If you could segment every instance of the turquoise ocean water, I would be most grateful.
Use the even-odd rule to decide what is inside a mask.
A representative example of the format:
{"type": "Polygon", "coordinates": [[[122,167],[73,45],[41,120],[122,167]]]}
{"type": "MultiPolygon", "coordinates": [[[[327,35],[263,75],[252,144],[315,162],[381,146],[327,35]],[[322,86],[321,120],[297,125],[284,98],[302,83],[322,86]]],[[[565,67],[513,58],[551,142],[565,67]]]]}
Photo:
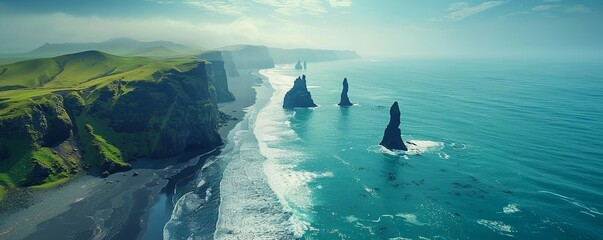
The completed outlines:
{"type": "Polygon", "coordinates": [[[277,238],[338,239],[603,239],[603,70],[603,63],[541,61],[351,60],[325,63],[309,63],[309,70],[296,71],[291,64],[260,71],[267,81],[257,88],[259,101],[248,110],[249,114],[231,134],[231,148],[204,169],[180,200],[163,234],[175,238],[212,236],[218,238],[248,238],[268,236],[277,238]],[[389,108],[394,101],[400,102],[402,138],[413,143],[408,152],[390,152],[378,146],[389,117],[389,108]],[[309,90],[319,107],[311,109],[282,110],[282,99],[296,77],[306,73],[309,90]],[[347,108],[337,107],[343,77],[349,78],[349,98],[358,105],[347,108]],[[202,223],[204,204],[211,202],[218,198],[217,224],[202,223]],[[221,180],[209,187],[212,178],[221,180]]]}

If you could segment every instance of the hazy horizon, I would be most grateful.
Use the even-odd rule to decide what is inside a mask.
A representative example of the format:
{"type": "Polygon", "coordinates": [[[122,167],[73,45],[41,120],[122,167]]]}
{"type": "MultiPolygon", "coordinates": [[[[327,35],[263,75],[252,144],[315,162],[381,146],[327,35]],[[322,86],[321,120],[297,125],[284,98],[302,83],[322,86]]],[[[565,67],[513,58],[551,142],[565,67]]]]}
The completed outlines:
{"type": "Polygon", "coordinates": [[[209,49],[238,44],[258,44],[272,47],[353,50],[366,57],[453,57],[506,57],[547,58],[563,57],[598,58],[603,54],[603,29],[597,23],[603,22],[603,2],[591,0],[566,1],[561,0],[453,1],[389,1],[376,4],[365,1],[344,0],[306,1],[255,0],[251,1],[151,0],[120,1],[114,0],[98,2],[63,0],[50,2],[36,0],[14,1],[0,0],[0,31],[4,32],[0,46],[0,53],[28,52],[46,43],[95,42],[124,37],[144,41],[170,41],[201,49],[209,49]]]}

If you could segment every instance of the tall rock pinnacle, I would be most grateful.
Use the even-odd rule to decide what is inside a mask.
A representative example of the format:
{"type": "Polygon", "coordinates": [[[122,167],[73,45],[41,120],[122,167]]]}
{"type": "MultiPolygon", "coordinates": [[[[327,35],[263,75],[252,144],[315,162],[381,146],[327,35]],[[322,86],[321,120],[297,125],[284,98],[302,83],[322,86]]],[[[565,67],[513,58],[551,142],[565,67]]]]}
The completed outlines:
{"type": "Polygon", "coordinates": [[[385,147],[391,150],[402,150],[406,151],[408,150],[401,137],[401,132],[399,128],[400,122],[400,112],[398,102],[394,102],[390,109],[390,120],[384,132],[384,135],[380,145],[385,147]]]}
{"type": "Polygon", "coordinates": [[[354,105],[350,102],[348,95],[348,83],[347,78],[344,78],[343,83],[343,89],[341,93],[341,96],[340,101],[338,105],[341,106],[350,106],[354,105]]]}
{"type": "Polygon", "coordinates": [[[306,77],[304,74],[301,78],[299,77],[295,80],[294,85],[291,90],[288,91],[284,97],[283,108],[287,109],[291,109],[297,107],[316,107],[318,106],[314,103],[310,93],[307,89],[306,81],[306,77]]]}
{"type": "Polygon", "coordinates": [[[300,60],[299,59],[295,66],[295,69],[298,70],[302,70],[303,68],[300,60]]]}

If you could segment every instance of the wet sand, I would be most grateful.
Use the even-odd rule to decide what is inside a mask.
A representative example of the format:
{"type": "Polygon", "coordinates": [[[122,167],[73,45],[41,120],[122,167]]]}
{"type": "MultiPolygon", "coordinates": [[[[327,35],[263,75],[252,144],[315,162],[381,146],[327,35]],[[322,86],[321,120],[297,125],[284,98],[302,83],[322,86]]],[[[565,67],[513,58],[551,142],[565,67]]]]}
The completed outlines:
{"type": "MultiPolygon", "coordinates": [[[[137,239],[148,238],[159,239],[163,236],[144,236],[147,229],[150,208],[158,201],[161,192],[171,183],[179,180],[176,178],[188,177],[189,173],[201,168],[207,158],[220,154],[220,148],[209,153],[193,152],[184,153],[180,156],[161,160],[141,159],[133,162],[133,170],[127,172],[114,174],[104,179],[91,176],[81,176],[57,188],[31,191],[24,195],[29,198],[28,207],[14,211],[6,211],[0,212],[0,239],[137,239]]],[[[219,131],[224,140],[228,134],[245,115],[244,109],[255,102],[255,91],[252,87],[256,78],[247,71],[241,71],[241,77],[229,77],[229,88],[236,98],[233,102],[219,104],[220,110],[233,117],[219,131]]],[[[162,232],[156,229],[152,233],[162,232]]]]}

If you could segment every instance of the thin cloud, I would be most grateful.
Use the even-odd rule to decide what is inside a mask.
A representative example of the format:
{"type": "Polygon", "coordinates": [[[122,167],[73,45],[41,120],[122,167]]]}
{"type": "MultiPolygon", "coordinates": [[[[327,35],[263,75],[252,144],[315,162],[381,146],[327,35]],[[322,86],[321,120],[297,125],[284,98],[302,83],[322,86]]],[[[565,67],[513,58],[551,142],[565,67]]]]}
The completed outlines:
{"type": "Polygon", "coordinates": [[[537,6],[531,9],[534,11],[546,11],[561,7],[563,5],[539,5],[537,6]]]}
{"type": "Polygon", "coordinates": [[[255,9],[258,7],[262,7],[267,8],[275,13],[286,16],[311,15],[319,15],[328,13],[328,8],[344,8],[352,6],[352,0],[182,0],[178,1],[174,0],[144,0],[150,2],[154,2],[160,4],[165,4],[182,3],[199,9],[203,11],[215,14],[237,16],[241,16],[250,13],[250,9],[255,9]]]}
{"type": "Polygon", "coordinates": [[[322,14],[327,13],[326,9],[323,2],[318,0],[255,0],[255,2],[261,4],[269,6],[274,8],[274,11],[283,15],[293,16],[296,15],[318,15],[322,14]]]}
{"type": "Polygon", "coordinates": [[[184,1],[184,3],[209,12],[226,15],[238,16],[242,15],[246,11],[246,7],[241,2],[225,1],[200,1],[184,1]]]}
{"type": "Polygon", "coordinates": [[[593,11],[591,9],[587,7],[582,4],[578,4],[578,5],[571,6],[565,9],[564,11],[570,13],[589,13],[593,11]]]}
{"type": "Polygon", "coordinates": [[[450,11],[455,11],[464,9],[469,7],[469,4],[466,2],[455,2],[447,9],[450,11]]]}
{"type": "Polygon", "coordinates": [[[465,2],[458,2],[451,5],[448,10],[454,11],[444,17],[444,19],[451,21],[456,21],[461,20],[479,13],[486,10],[502,5],[506,1],[488,1],[476,6],[471,7],[465,2]]]}
{"type": "Polygon", "coordinates": [[[352,4],[352,2],[347,0],[329,0],[329,5],[334,8],[343,7],[350,7],[352,4]]]}

